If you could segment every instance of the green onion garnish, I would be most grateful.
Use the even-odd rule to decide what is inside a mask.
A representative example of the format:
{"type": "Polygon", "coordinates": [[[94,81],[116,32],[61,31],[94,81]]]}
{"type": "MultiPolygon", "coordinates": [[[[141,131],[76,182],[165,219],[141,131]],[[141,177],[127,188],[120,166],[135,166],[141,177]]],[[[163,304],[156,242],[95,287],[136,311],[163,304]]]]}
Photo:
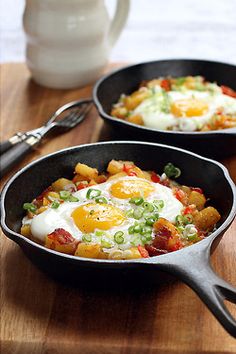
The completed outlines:
{"type": "Polygon", "coordinates": [[[154,210],[154,207],[151,203],[147,202],[145,202],[143,203],[143,207],[146,211],[151,212],[155,211],[154,210]]]}
{"type": "Polygon", "coordinates": [[[107,204],[108,203],[106,198],[104,197],[96,197],[95,200],[96,203],[102,203],[107,204]]]}
{"type": "Polygon", "coordinates": [[[70,202],[77,202],[80,200],[78,198],[72,195],[70,195],[67,200],[70,202]]]}
{"type": "Polygon", "coordinates": [[[114,238],[114,239],[117,244],[121,244],[124,243],[124,232],[120,231],[119,231],[115,233],[114,238]]]}
{"type": "Polygon", "coordinates": [[[99,230],[95,232],[95,236],[96,236],[100,237],[104,235],[104,232],[99,230]]]}
{"type": "Polygon", "coordinates": [[[134,233],[140,233],[141,231],[141,226],[142,225],[138,224],[134,226],[134,233]]]}
{"type": "Polygon", "coordinates": [[[68,191],[60,191],[59,194],[61,199],[64,200],[68,200],[68,199],[71,195],[72,194],[68,191]]]}
{"type": "Polygon", "coordinates": [[[130,226],[128,229],[128,233],[130,234],[134,234],[134,226],[130,226]]]}
{"type": "Polygon", "coordinates": [[[191,214],[186,214],[188,215],[183,216],[185,215],[177,215],[176,218],[176,222],[177,226],[181,226],[189,224],[192,222],[193,218],[191,214]]]}
{"type": "Polygon", "coordinates": [[[131,239],[130,243],[134,246],[138,246],[140,243],[140,237],[139,236],[135,236],[131,239]]]}
{"type": "Polygon", "coordinates": [[[175,167],[172,163],[168,163],[164,168],[164,173],[168,176],[166,177],[172,178],[176,178],[180,176],[181,174],[181,170],[177,167],[175,167]]]}
{"type": "Polygon", "coordinates": [[[195,241],[196,240],[198,236],[196,232],[195,234],[191,234],[187,236],[187,239],[190,241],[195,241]]]}
{"type": "Polygon", "coordinates": [[[133,209],[130,209],[126,211],[126,216],[129,217],[133,217],[134,211],[133,209]]]}
{"type": "Polygon", "coordinates": [[[146,225],[142,227],[140,233],[142,234],[140,235],[151,234],[152,232],[152,227],[148,226],[147,227],[146,225]]]}
{"type": "Polygon", "coordinates": [[[164,201],[162,200],[154,200],[153,203],[158,210],[159,212],[162,208],[163,210],[164,205],[164,201]]]}
{"type": "Polygon", "coordinates": [[[142,217],[143,213],[143,209],[139,207],[138,208],[134,210],[133,214],[133,218],[137,219],[138,220],[142,217]]]}
{"type": "Polygon", "coordinates": [[[104,239],[102,239],[101,242],[101,246],[105,248],[111,248],[112,246],[112,244],[106,240],[104,239]]]}
{"type": "Polygon", "coordinates": [[[151,239],[152,241],[152,237],[151,234],[146,234],[141,236],[141,240],[143,245],[150,241],[151,239]]]}
{"type": "Polygon", "coordinates": [[[134,197],[132,198],[131,198],[129,202],[132,203],[136,205],[141,205],[144,201],[145,200],[141,197],[134,197]]]}
{"type": "Polygon", "coordinates": [[[89,199],[93,199],[100,196],[101,195],[101,191],[97,189],[93,189],[91,188],[87,191],[86,198],[89,199]]]}
{"type": "Polygon", "coordinates": [[[82,236],[82,240],[85,242],[91,242],[92,241],[92,237],[91,234],[85,234],[82,236]]]}
{"type": "Polygon", "coordinates": [[[34,213],[36,212],[37,208],[33,203],[24,203],[23,205],[23,209],[31,212],[34,213]]]}
{"type": "Polygon", "coordinates": [[[54,200],[51,205],[51,208],[56,209],[59,207],[60,203],[59,201],[55,200],[54,200]]]}

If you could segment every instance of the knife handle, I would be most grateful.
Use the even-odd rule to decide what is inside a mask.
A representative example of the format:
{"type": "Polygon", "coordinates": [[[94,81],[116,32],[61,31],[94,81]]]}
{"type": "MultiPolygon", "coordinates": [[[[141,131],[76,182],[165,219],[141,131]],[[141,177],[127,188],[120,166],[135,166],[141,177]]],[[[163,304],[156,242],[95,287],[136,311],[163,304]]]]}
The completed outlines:
{"type": "Polygon", "coordinates": [[[23,141],[27,137],[25,133],[16,133],[16,134],[12,136],[12,137],[5,141],[0,143],[0,155],[1,155],[5,152],[13,147],[14,145],[19,143],[23,141]]]}
{"type": "Polygon", "coordinates": [[[9,150],[2,154],[0,161],[0,176],[2,177],[7,173],[17,164],[29,153],[38,142],[38,138],[34,137],[35,136],[31,136],[26,139],[26,140],[19,143],[14,146],[9,150]]]}

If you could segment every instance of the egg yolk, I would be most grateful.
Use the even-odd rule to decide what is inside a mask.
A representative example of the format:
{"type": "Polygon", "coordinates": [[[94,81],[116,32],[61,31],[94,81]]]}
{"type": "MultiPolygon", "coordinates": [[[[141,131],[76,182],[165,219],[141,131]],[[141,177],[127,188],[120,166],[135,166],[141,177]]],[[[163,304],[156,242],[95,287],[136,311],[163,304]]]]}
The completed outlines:
{"type": "Polygon", "coordinates": [[[205,101],[193,98],[190,99],[181,99],[176,101],[172,103],[171,108],[171,112],[174,116],[179,117],[188,117],[201,116],[207,112],[209,108],[205,101]]]}
{"type": "Polygon", "coordinates": [[[151,184],[151,183],[145,180],[122,180],[113,184],[110,189],[112,195],[117,198],[121,199],[125,199],[135,197],[147,197],[154,191],[154,187],[151,184]]]}
{"type": "Polygon", "coordinates": [[[82,232],[87,233],[94,232],[95,229],[108,230],[114,226],[121,225],[124,221],[126,219],[122,211],[118,208],[112,205],[108,204],[102,204],[104,203],[98,204],[91,203],[80,206],[73,211],[71,215],[76,225],[82,232]]]}

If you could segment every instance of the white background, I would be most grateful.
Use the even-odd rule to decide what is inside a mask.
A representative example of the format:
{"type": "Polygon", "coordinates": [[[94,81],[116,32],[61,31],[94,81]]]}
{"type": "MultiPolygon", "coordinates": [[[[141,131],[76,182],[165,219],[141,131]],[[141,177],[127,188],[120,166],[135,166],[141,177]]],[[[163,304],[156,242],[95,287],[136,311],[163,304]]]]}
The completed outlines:
{"type": "MultiPolygon", "coordinates": [[[[236,64],[236,0],[131,0],[131,8],[129,18],[125,28],[110,57],[111,61],[119,61],[136,62],[154,59],[173,58],[192,58],[209,59],[236,64]]],[[[24,5],[24,0],[1,0],[0,13],[0,31],[1,35],[0,56],[0,62],[19,61],[24,61],[25,40],[22,25],[22,16],[24,5]]],[[[114,0],[106,0],[110,14],[114,7],[114,0]]]]}

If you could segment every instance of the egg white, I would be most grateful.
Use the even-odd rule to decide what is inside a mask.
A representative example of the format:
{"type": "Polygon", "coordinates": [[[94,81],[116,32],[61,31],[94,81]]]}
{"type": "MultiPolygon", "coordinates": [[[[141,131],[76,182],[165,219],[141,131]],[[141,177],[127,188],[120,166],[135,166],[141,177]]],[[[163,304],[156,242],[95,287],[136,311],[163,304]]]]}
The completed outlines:
{"type": "Polygon", "coordinates": [[[204,114],[200,116],[186,117],[176,117],[171,113],[166,113],[161,111],[161,105],[163,98],[161,90],[157,87],[154,91],[155,93],[150,97],[146,99],[136,107],[133,114],[139,114],[142,116],[145,126],[156,129],[163,130],[171,129],[185,131],[195,131],[201,129],[203,125],[209,122],[214,114],[220,109],[227,114],[236,114],[236,99],[232,97],[223,94],[218,86],[214,85],[214,89],[212,92],[206,91],[185,90],[183,91],[171,91],[166,93],[171,103],[177,102],[177,100],[194,98],[205,101],[208,106],[208,111],[204,114]]]}
{"type": "MultiPolygon", "coordinates": [[[[130,199],[120,199],[112,196],[110,189],[112,184],[122,180],[128,180],[132,183],[133,180],[141,180],[143,179],[133,176],[129,176],[125,177],[122,177],[96,185],[92,187],[85,188],[72,194],[80,200],[76,202],[64,202],[56,209],[49,208],[32,219],[25,217],[22,224],[31,224],[31,234],[42,243],[45,239],[46,235],[52,232],[57,228],[62,228],[71,233],[74,238],[80,241],[82,238],[83,234],[76,225],[71,215],[74,210],[80,206],[89,203],[94,202],[92,199],[88,200],[86,196],[88,189],[93,188],[101,191],[101,196],[105,197],[109,204],[113,205],[121,210],[125,213],[131,209],[130,199]]],[[[104,232],[104,236],[98,236],[94,233],[90,233],[92,237],[92,243],[97,243],[101,244],[102,240],[108,241],[112,246],[108,249],[104,248],[104,251],[111,252],[119,248],[120,249],[125,250],[131,247],[132,235],[129,235],[128,230],[130,226],[134,225],[135,219],[127,216],[122,225],[112,227],[112,228],[104,232]],[[114,234],[118,231],[124,231],[125,243],[118,245],[114,242],[114,234]]],[[[171,188],[162,185],[158,183],[154,183],[150,181],[149,183],[154,187],[154,191],[144,200],[151,202],[154,200],[163,200],[164,204],[163,208],[159,213],[160,217],[163,217],[172,222],[174,222],[177,215],[181,214],[181,210],[183,209],[183,205],[173,194],[171,188]]],[[[138,222],[146,221],[142,217],[138,222]]],[[[133,204],[133,208],[137,208],[133,204]]]]}

